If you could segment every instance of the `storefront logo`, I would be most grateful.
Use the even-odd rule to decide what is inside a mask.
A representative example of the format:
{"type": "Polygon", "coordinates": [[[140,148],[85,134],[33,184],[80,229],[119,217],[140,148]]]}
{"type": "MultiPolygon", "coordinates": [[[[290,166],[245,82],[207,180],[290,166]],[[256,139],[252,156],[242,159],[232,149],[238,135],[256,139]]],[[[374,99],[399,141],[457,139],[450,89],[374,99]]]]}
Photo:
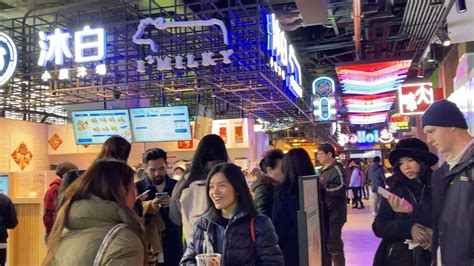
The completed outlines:
{"type": "MultiPolygon", "coordinates": [[[[49,61],[54,62],[55,65],[62,66],[65,58],[74,58],[75,63],[81,63],[98,62],[103,60],[107,57],[106,40],[106,31],[102,28],[91,29],[89,26],[85,26],[82,30],[74,33],[74,56],[70,48],[69,39],[72,37],[70,33],[61,29],[57,28],[51,33],[39,32],[39,39],[40,55],[38,61],[38,66],[46,67],[49,61]]],[[[106,64],[99,64],[94,67],[97,75],[106,75],[106,64]]],[[[58,80],[69,79],[69,69],[64,68],[59,70],[58,80]]],[[[83,66],[77,67],[77,77],[80,78],[87,76],[87,69],[83,66]]],[[[41,80],[46,81],[51,78],[51,74],[46,70],[42,75],[41,80]]]]}
{"type": "Polygon", "coordinates": [[[302,97],[302,93],[303,91],[301,87],[302,83],[302,79],[301,68],[292,45],[288,45],[288,40],[286,39],[285,32],[281,29],[277,20],[274,14],[267,15],[267,25],[268,47],[267,47],[271,54],[270,65],[277,74],[278,72],[285,81],[286,79],[286,84],[293,94],[298,97],[302,97]]]}
{"type": "Polygon", "coordinates": [[[393,135],[386,130],[388,129],[384,129],[380,131],[376,129],[372,131],[363,130],[359,130],[354,134],[339,134],[338,142],[342,147],[349,143],[354,144],[361,144],[359,145],[369,144],[373,145],[379,142],[384,143],[391,143],[394,139],[393,135]]]}
{"type": "Polygon", "coordinates": [[[406,115],[410,115],[423,114],[425,110],[429,107],[429,105],[435,101],[443,99],[443,92],[442,88],[433,88],[431,83],[421,83],[417,84],[408,84],[404,85],[399,88],[399,93],[400,113],[406,115]]]}
{"type": "MultiPolygon", "coordinates": [[[[161,17],[154,19],[150,18],[142,19],[139,24],[135,33],[132,38],[133,42],[139,45],[149,45],[151,52],[158,52],[158,45],[151,39],[142,39],[146,28],[151,25],[160,30],[165,30],[169,28],[203,27],[218,26],[222,32],[224,45],[230,45],[227,29],[223,21],[216,19],[203,20],[185,21],[166,21],[161,17]]],[[[186,54],[185,57],[182,55],[176,55],[172,57],[166,56],[157,56],[149,55],[144,58],[146,60],[137,60],[137,72],[142,73],[146,72],[145,69],[145,64],[153,65],[156,61],[158,71],[167,71],[175,69],[194,68],[199,67],[200,63],[195,60],[195,54],[186,54]],[[184,63],[184,59],[186,59],[186,66],[184,63]],[[173,68],[172,61],[175,63],[173,68]]],[[[201,65],[206,66],[214,66],[217,64],[213,57],[218,54],[208,51],[200,54],[202,59],[201,65]]],[[[233,50],[230,49],[217,52],[222,56],[224,64],[231,64],[230,56],[233,54],[233,50]]]]}
{"type": "Polygon", "coordinates": [[[16,68],[17,63],[18,59],[17,50],[14,42],[9,36],[2,32],[0,32],[0,86],[5,84],[12,76],[16,68]]]}
{"type": "Polygon", "coordinates": [[[335,120],[336,118],[335,100],[334,95],[335,87],[334,82],[331,78],[327,77],[321,77],[314,80],[312,84],[312,90],[314,98],[313,102],[314,110],[314,116],[316,121],[322,121],[335,120]]]}

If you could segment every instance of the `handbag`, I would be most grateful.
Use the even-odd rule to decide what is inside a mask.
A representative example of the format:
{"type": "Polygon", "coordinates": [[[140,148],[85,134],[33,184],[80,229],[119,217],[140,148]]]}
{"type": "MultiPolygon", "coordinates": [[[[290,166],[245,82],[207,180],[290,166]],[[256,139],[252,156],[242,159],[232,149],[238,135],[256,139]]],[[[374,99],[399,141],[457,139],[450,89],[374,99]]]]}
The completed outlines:
{"type": "Polygon", "coordinates": [[[128,225],[124,223],[120,223],[112,227],[108,232],[103,240],[101,244],[94,260],[93,266],[100,266],[102,262],[102,260],[105,254],[105,252],[110,245],[112,241],[120,231],[124,228],[128,226],[128,225]]]}

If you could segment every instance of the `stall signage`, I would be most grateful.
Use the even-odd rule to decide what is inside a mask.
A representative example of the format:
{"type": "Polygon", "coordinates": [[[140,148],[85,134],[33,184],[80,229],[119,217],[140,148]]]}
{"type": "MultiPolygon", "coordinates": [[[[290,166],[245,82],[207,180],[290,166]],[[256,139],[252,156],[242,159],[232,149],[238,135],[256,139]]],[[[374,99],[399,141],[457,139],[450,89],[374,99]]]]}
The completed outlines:
{"type": "MultiPolygon", "coordinates": [[[[86,63],[103,61],[107,57],[106,41],[107,39],[105,30],[102,28],[97,28],[93,29],[86,25],[83,29],[74,33],[74,55],[71,50],[69,40],[72,37],[70,33],[57,27],[53,33],[39,32],[39,39],[40,55],[37,63],[39,66],[46,67],[49,61],[54,62],[55,65],[60,66],[64,65],[64,58],[74,58],[75,63],[86,63]]],[[[97,64],[95,67],[95,72],[100,75],[106,75],[106,64],[97,64]]],[[[65,68],[59,70],[58,78],[62,80],[65,79],[69,79],[69,70],[65,68]]],[[[77,68],[77,78],[85,77],[87,74],[87,69],[84,65],[77,68]]],[[[46,81],[51,78],[51,74],[46,70],[42,75],[42,80],[46,81]]]]}
{"type": "Polygon", "coordinates": [[[410,122],[410,118],[411,117],[402,115],[399,113],[395,113],[391,115],[390,116],[388,126],[388,132],[392,133],[401,132],[407,132],[411,130],[410,122]]]}
{"type": "Polygon", "coordinates": [[[17,63],[18,59],[16,46],[12,39],[9,36],[2,32],[0,32],[0,86],[5,84],[12,76],[16,68],[17,63]]]}
{"type": "Polygon", "coordinates": [[[359,130],[354,134],[339,134],[338,142],[342,147],[349,143],[354,144],[375,144],[379,142],[384,143],[391,143],[394,139],[393,135],[386,130],[388,129],[384,129],[380,131],[376,129],[371,131],[365,130],[359,130]]]}
{"type": "Polygon", "coordinates": [[[406,115],[412,115],[423,114],[429,106],[429,105],[435,101],[443,99],[443,88],[433,88],[431,83],[420,83],[418,84],[410,84],[404,85],[399,88],[399,105],[400,113],[406,115]]]}
{"type": "Polygon", "coordinates": [[[313,100],[314,113],[313,111],[315,121],[322,122],[334,120],[336,119],[335,97],[335,84],[332,78],[326,77],[321,77],[314,80],[312,84],[313,100]]]}
{"type": "MultiPolygon", "coordinates": [[[[217,52],[208,51],[200,54],[202,61],[201,63],[195,60],[195,55],[193,54],[166,56],[154,56],[150,54],[145,57],[143,61],[142,59],[137,60],[137,71],[141,73],[145,73],[145,64],[153,65],[156,61],[158,71],[167,71],[175,69],[196,68],[200,66],[214,66],[217,64],[215,60],[214,56],[220,54],[222,57],[222,62],[225,64],[229,64],[232,62],[230,57],[233,53],[233,49],[228,49],[217,52]],[[186,59],[186,63],[185,65],[184,59],[186,59]],[[173,67],[172,61],[174,61],[174,65],[173,67]]],[[[153,26],[159,30],[165,30],[169,28],[195,27],[199,26],[204,27],[218,26],[222,32],[223,36],[223,41],[228,47],[230,44],[227,29],[223,21],[217,19],[185,21],[167,21],[161,17],[155,19],[149,18],[142,19],[139,24],[137,30],[131,39],[135,44],[142,45],[149,45],[151,52],[159,52],[157,43],[151,39],[146,38],[142,38],[144,34],[146,27],[153,26]]]]}
{"type": "Polygon", "coordinates": [[[268,50],[271,56],[270,63],[275,72],[280,74],[281,78],[285,80],[288,87],[293,94],[298,97],[302,97],[302,77],[301,68],[296,56],[293,45],[289,45],[284,31],[280,27],[278,22],[274,14],[269,14],[267,17],[267,22],[268,50]]]}

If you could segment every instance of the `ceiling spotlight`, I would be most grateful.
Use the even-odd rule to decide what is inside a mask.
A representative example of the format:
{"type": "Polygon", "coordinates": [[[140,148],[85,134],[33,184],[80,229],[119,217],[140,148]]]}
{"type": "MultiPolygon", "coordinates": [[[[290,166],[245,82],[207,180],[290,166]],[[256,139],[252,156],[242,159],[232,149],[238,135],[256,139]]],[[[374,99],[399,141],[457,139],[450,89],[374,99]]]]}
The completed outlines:
{"type": "Polygon", "coordinates": [[[437,35],[440,41],[443,46],[447,47],[451,45],[451,40],[448,35],[448,33],[445,29],[440,28],[437,32],[437,35]]]}
{"type": "Polygon", "coordinates": [[[456,0],[457,13],[463,13],[467,11],[466,1],[464,0],[456,0]]]}
{"type": "Polygon", "coordinates": [[[417,78],[424,78],[424,74],[422,65],[419,65],[417,73],[417,78]]]}

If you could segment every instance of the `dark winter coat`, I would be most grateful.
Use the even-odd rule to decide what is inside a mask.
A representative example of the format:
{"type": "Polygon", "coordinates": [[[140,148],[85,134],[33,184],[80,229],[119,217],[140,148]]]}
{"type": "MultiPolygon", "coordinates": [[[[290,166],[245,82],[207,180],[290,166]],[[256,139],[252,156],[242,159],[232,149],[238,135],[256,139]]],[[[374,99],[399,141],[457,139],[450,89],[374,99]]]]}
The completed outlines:
{"type": "Polygon", "coordinates": [[[371,184],[371,188],[372,192],[376,193],[378,189],[378,187],[384,187],[385,185],[385,176],[383,167],[378,163],[374,163],[370,165],[369,166],[367,170],[367,178],[370,180],[371,184]]]}
{"type": "Polygon", "coordinates": [[[431,173],[430,169],[424,178],[425,182],[417,184],[415,180],[410,180],[403,176],[394,175],[386,181],[390,187],[389,191],[398,196],[408,201],[413,205],[414,209],[411,214],[395,213],[386,199],[382,198],[380,207],[376,217],[372,225],[373,230],[376,236],[383,239],[375,255],[374,264],[378,266],[401,265],[407,266],[414,265],[418,266],[425,265],[430,265],[431,255],[429,251],[424,250],[420,247],[415,248],[414,251],[410,251],[407,244],[404,244],[405,240],[411,239],[411,228],[416,223],[432,229],[432,216],[431,193],[429,181],[429,177],[431,173]]]}
{"type": "Polygon", "coordinates": [[[245,265],[283,265],[283,256],[278,244],[278,238],[269,217],[258,215],[254,217],[255,239],[255,243],[253,243],[251,235],[251,217],[247,212],[240,210],[238,206],[236,213],[230,220],[228,224],[225,228],[218,222],[220,214],[216,210],[212,208],[204,215],[196,221],[191,239],[188,244],[187,249],[181,261],[181,265],[196,265],[195,255],[203,253],[209,252],[209,248],[205,248],[205,234],[209,237],[209,244],[215,252],[219,252],[219,240],[223,246],[221,261],[221,265],[230,266],[234,265],[238,266],[245,265]]]}
{"type": "Polygon", "coordinates": [[[13,204],[9,198],[5,195],[1,193],[0,194],[0,243],[6,243],[7,241],[8,236],[7,229],[11,229],[15,228],[18,223],[15,208],[13,204]]]}
{"type": "Polygon", "coordinates": [[[347,220],[347,214],[346,195],[347,183],[346,172],[343,166],[339,163],[335,162],[334,164],[325,169],[321,171],[320,176],[320,181],[326,191],[325,202],[328,207],[329,211],[329,219],[330,223],[340,224],[344,224],[347,220]]]}
{"type": "Polygon", "coordinates": [[[433,186],[432,191],[433,195],[434,225],[434,229],[432,251],[435,255],[439,243],[441,247],[441,254],[443,265],[449,265],[470,266],[474,265],[474,169],[474,144],[471,144],[459,163],[449,172],[449,167],[445,162],[433,175],[432,180],[433,186]]]}
{"type": "MultiPolygon", "coordinates": [[[[182,231],[181,227],[176,225],[172,223],[169,217],[169,208],[160,208],[159,212],[164,220],[166,225],[166,228],[163,233],[162,238],[165,265],[178,265],[183,253],[182,235],[182,231]]],[[[147,197],[144,201],[153,200],[157,192],[156,186],[150,181],[148,177],[143,178],[145,179],[139,181],[136,183],[137,193],[139,195],[143,193],[147,190],[150,190],[147,197]]],[[[165,180],[166,184],[163,192],[167,192],[170,196],[177,182],[177,181],[166,176],[165,180]]],[[[145,214],[145,226],[149,223],[153,215],[154,214],[145,214]]],[[[140,204],[138,207],[142,206],[140,204]]]]}
{"type": "Polygon", "coordinates": [[[299,265],[299,253],[298,234],[297,213],[299,209],[298,206],[298,198],[281,193],[276,196],[274,204],[272,221],[279,239],[279,245],[284,255],[285,265],[299,265]]]}
{"type": "Polygon", "coordinates": [[[254,202],[257,210],[259,214],[265,215],[270,218],[272,217],[273,202],[274,192],[274,186],[269,182],[268,177],[266,177],[257,180],[252,186],[252,189],[255,194],[254,202]]]}

